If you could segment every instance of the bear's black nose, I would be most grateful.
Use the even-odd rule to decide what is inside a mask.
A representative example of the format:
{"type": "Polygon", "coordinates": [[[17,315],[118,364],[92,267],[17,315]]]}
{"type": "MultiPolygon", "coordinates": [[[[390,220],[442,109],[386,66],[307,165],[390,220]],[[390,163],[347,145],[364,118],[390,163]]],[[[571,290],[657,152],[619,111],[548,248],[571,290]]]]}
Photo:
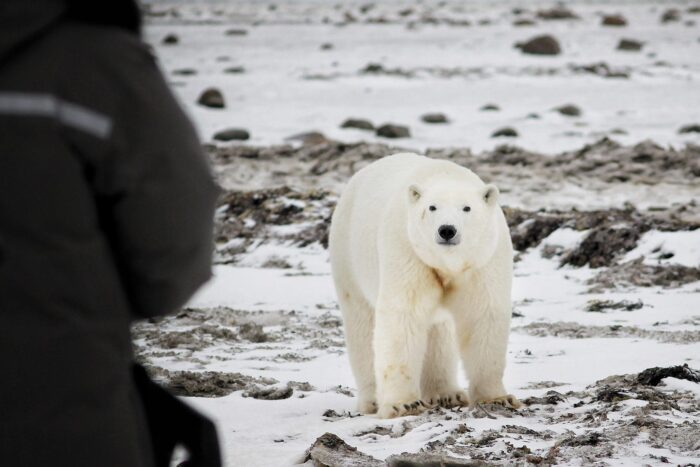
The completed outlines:
{"type": "Polygon", "coordinates": [[[448,241],[455,237],[456,233],[457,232],[455,227],[451,225],[443,225],[439,227],[438,232],[439,236],[445,240],[448,241]]]}

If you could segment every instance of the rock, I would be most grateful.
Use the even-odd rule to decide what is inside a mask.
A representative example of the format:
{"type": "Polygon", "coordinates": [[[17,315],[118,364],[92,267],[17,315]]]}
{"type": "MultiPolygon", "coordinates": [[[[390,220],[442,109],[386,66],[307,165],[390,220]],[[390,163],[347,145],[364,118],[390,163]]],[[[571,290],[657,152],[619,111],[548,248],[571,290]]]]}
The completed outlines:
{"type": "Polygon", "coordinates": [[[221,141],[246,140],[250,139],[250,135],[247,130],[238,128],[231,128],[223,130],[217,132],[213,135],[213,139],[217,141],[221,141]]]}
{"type": "Polygon", "coordinates": [[[290,141],[296,141],[300,142],[304,145],[312,145],[321,144],[329,142],[329,139],[323,134],[317,131],[311,131],[293,135],[284,139],[290,141]]]}
{"type": "Polygon", "coordinates": [[[423,452],[418,453],[405,453],[389,456],[386,460],[386,467],[479,467],[484,467],[490,465],[484,461],[453,457],[446,454],[423,452]]]}
{"type": "Polygon", "coordinates": [[[687,380],[696,383],[700,383],[700,372],[689,367],[688,364],[671,367],[655,367],[647,369],[638,374],[637,379],[637,383],[649,386],[657,386],[663,378],[670,377],[687,380]]]}
{"type": "Polygon", "coordinates": [[[325,51],[327,50],[331,50],[335,47],[334,46],[332,43],[323,43],[322,45],[321,43],[320,49],[325,51]]]}
{"type": "Polygon", "coordinates": [[[421,120],[426,123],[435,124],[448,123],[448,119],[446,115],[442,113],[429,113],[421,116],[421,120]]]}
{"type": "Polygon", "coordinates": [[[618,42],[617,50],[632,51],[640,51],[644,44],[641,42],[636,40],[623,38],[618,42]]]}
{"type": "Polygon", "coordinates": [[[178,76],[192,76],[197,74],[196,70],[192,68],[183,68],[181,69],[176,69],[172,71],[172,74],[178,76]]]}
{"type": "Polygon", "coordinates": [[[165,379],[163,383],[175,395],[191,397],[220,397],[225,396],[235,391],[255,387],[255,384],[261,384],[266,385],[276,383],[276,380],[268,378],[258,378],[240,374],[241,373],[231,373],[208,371],[175,371],[161,370],[165,379]]]}
{"type": "Polygon", "coordinates": [[[376,63],[369,63],[360,71],[363,73],[380,73],[384,71],[384,68],[382,64],[376,63]]]}
{"type": "Polygon", "coordinates": [[[202,92],[197,102],[201,105],[206,107],[213,108],[225,108],[225,101],[223,95],[219,89],[213,88],[208,88],[202,92]]]}
{"type": "Polygon", "coordinates": [[[574,12],[563,6],[558,6],[545,10],[539,10],[537,13],[537,17],[546,20],[562,20],[579,19],[579,16],[574,13],[574,12]]]}
{"type": "Polygon", "coordinates": [[[523,43],[516,44],[516,47],[521,49],[522,52],[527,54],[542,55],[557,55],[561,53],[561,49],[557,40],[552,35],[539,35],[523,43]]]}
{"type": "Polygon", "coordinates": [[[241,338],[254,343],[261,343],[266,342],[270,340],[268,335],[264,331],[262,325],[254,323],[245,323],[240,326],[239,331],[239,335],[241,338]]]}
{"type": "Polygon", "coordinates": [[[635,226],[624,226],[618,227],[613,225],[594,228],[581,242],[577,247],[572,250],[562,259],[561,264],[564,265],[568,264],[573,266],[580,267],[588,265],[592,268],[598,268],[612,265],[618,256],[635,248],[642,234],[641,229],[635,226]]]}
{"type": "Polygon", "coordinates": [[[392,124],[385,124],[376,129],[376,135],[378,136],[388,138],[397,138],[410,137],[410,131],[408,127],[400,125],[392,124]]]}
{"type": "Polygon", "coordinates": [[[342,123],[341,128],[352,128],[357,129],[368,130],[372,131],[375,129],[373,124],[369,120],[357,118],[349,118],[342,123]]]}
{"type": "Polygon", "coordinates": [[[232,67],[229,67],[223,70],[225,72],[223,73],[232,74],[240,74],[245,72],[245,68],[242,66],[236,66],[232,67]]]}
{"type": "Polygon", "coordinates": [[[243,397],[249,397],[261,400],[276,400],[287,399],[291,397],[293,393],[293,388],[289,386],[284,387],[255,387],[243,393],[243,397]]]}
{"type": "Polygon", "coordinates": [[[500,111],[500,107],[498,105],[489,103],[490,104],[486,104],[479,109],[482,111],[500,111]]]}
{"type": "Polygon", "coordinates": [[[663,23],[673,22],[677,22],[681,20],[681,15],[680,10],[673,8],[675,9],[669,9],[664,12],[661,17],[660,21],[663,23]]]}
{"type": "Polygon", "coordinates": [[[554,390],[550,390],[545,393],[545,395],[540,397],[532,396],[522,401],[526,405],[556,405],[561,402],[567,401],[564,395],[554,390]]]}
{"type": "Polygon", "coordinates": [[[582,113],[581,109],[577,106],[572,104],[568,104],[553,109],[565,116],[576,117],[580,116],[582,113]]]}
{"type": "Polygon", "coordinates": [[[634,302],[626,300],[617,301],[609,300],[590,300],[585,307],[585,311],[592,312],[603,312],[608,309],[630,311],[641,309],[644,305],[641,300],[634,302]]]}
{"type": "Polygon", "coordinates": [[[682,127],[678,130],[678,133],[682,134],[691,133],[700,133],[700,124],[690,124],[682,127]]]}
{"type": "Polygon", "coordinates": [[[601,24],[604,26],[616,26],[618,27],[627,25],[627,21],[625,17],[619,14],[613,15],[604,15],[601,24]]]}
{"type": "Polygon", "coordinates": [[[517,131],[514,129],[510,127],[507,127],[494,131],[491,136],[492,138],[501,137],[517,137],[518,135],[517,131]]]}
{"type": "Polygon", "coordinates": [[[512,25],[518,27],[529,26],[533,26],[537,24],[534,20],[525,18],[521,18],[514,21],[513,21],[512,25]]]}
{"type": "Polygon", "coordinates": [[[326,433],[315,440],[313,444],[306,452],[303,462],[315,466],[342,467],[386,467],[386,463],[361,452],[354,447],[349,445],[336,435],[331,433],[326,433]]]}
{"type": "Polygon", "coordinates": [[[233,29],[229,29],[225,31],[225,35],[230,36],[244,36],[248,34],[248,31],[244,29],[239,29],[235,28],[233,29]]]}
{"type": "Polygon", "coordinates": [[[567,446],[571,447],[582,446],[595,446],[607,439],[600,433],[596,432],[590,432],[580,435],[576,435],[572,434],[568,435],[558,443],[561,446],[567,446]]]}
{"type": "Polygon", "coordinates": [[[542,240],[561,227],[563,220],[555,216],[547,216],[543,214],[527,220],[511,228],[511,236],[514,249],[521,252],[531,247],[537,246],[542,240]]]}
{"type": "Polygon", "coordinates": [[[176,34],[170,33],[171,34],[167,34],[162,40],[161,43],[165,45],[174,45],[179,43],[179,38],[176,34]]]}
{"type": "Polygon", "coordinates": [[[578,72],[582,72],[594,74],[606,78],[629,78],[629,69],[618,69],[612,68],[605,62],[594,63],[585,65],[569,64],[569,68],[573,71],[578,72]]]}

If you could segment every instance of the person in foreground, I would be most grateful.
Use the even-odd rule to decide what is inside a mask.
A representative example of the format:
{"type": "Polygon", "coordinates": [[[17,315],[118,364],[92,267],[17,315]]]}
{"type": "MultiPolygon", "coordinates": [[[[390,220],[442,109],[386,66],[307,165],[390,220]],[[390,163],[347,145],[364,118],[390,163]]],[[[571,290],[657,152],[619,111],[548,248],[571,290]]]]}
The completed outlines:
{"type": "Polygon", "coordinates": [[[173,446],[182,443],[191,453],[191,465],[221,465],[214,424],[151,382],[141,367],[134,367],[129,326],[133,321],[174,312],[210,277],[213,211],[218,192],[192,126],[169,91],[150,51],[139,39],[140,17],[133,1],[3,0],[0,5],[0,380],[0,465],[11,467],[57,466],[144,467],[169,465],[173,446]]]}
{"type": "Polygon", "coordinates": [[[452,406],[485,403],[500,403],[513,408],[519,408],[521,403],[504,389],[503,380],[511,315],[512,245],[505,217],[498,203],[499,190],[493,185],[486,184],[473,172],[456,164],[407,153],[382,158],[357,172],[344,190],[332,218],[329,243],[333,276],[344,322],[348,352],[358,391],[358,410],[385,418],[419,413],[435,405],[452,406]],[[470,385],[468,394],[459,388],[456,369],[461,356],[470,385]]]}

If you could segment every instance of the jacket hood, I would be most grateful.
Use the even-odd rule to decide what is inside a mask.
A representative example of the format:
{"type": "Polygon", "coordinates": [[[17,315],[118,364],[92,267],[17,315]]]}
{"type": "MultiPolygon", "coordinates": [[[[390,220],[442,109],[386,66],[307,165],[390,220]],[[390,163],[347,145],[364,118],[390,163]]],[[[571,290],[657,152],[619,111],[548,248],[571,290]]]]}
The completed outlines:
{"type": "Polygon", "coordinates": [[[4,61],[10,54],[43,33],[59,21],[66,19],[71,19],[96,25],[121,27],[140,36],[141,24],[141,15],[136,0],[0,0],[0,61],[4,61]]]}

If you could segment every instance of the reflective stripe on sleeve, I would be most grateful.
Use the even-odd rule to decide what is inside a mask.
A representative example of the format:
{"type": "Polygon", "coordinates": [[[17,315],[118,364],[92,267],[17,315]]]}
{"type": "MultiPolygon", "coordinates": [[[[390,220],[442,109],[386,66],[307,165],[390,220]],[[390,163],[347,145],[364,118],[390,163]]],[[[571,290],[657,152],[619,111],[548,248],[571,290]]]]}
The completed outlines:
{"type": "Polygon", "coordinates": [[[101,139],[106,139],[110,136],[112,128],[112,120],[108,116],[74,103],[69,102],[49,94],[0,91],[0,115],[36,116],[56,119],[61,124],[84,132],[101,139]]]}

